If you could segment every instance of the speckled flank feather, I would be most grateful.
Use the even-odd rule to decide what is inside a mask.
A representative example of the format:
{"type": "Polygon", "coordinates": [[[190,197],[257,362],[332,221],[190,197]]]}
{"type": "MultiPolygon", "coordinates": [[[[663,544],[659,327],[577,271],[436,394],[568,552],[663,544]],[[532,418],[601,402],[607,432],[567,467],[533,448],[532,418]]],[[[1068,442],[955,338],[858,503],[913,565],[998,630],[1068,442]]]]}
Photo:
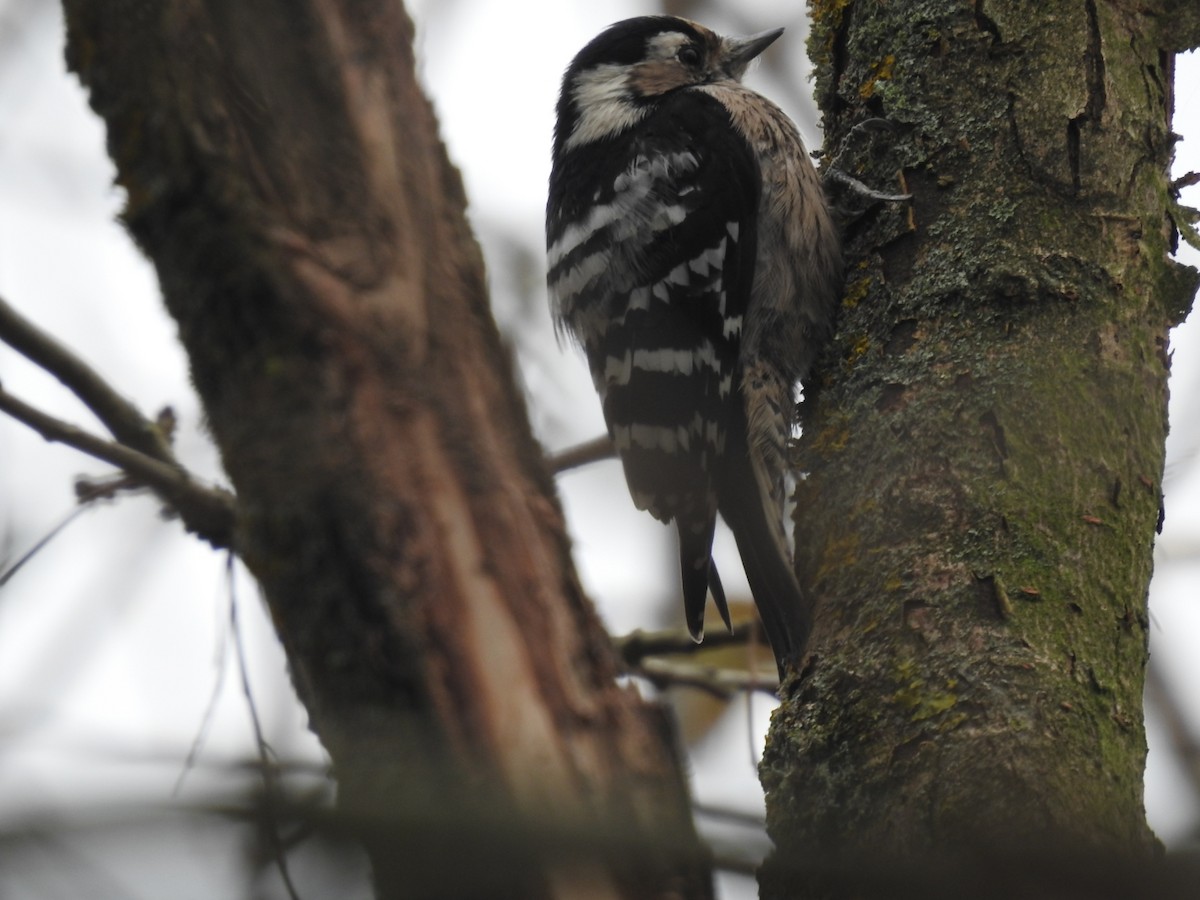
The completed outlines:
{"type": "Polygon", "coordinates": [[[742,390],[748,426],[747,449],[771,517],[780,523],[777,538],[784,553],[790,555],[782,527],[787,442],[792,432],[794,403],[793,385],[809,371],[818,350],[828,338],[841,267],[838,234],[827,208],[817,174],[807,157],[795,125],[777,106],[741,84],[726,82],[700,88],[727,108],[734,125],[754,149],[761,168],[764,202],[759,210],[755,275],[746,318],[751,323],[741,336],[742,390]]]}
{"type": "Polygon", "coordinates": [[[817,172],[810,161],[794,123],[775,104],[736,81],[698,87],[727,109],[734,125],[753,148],[761,169],[763,203],[758,214],[758,247],[751,301],[753,323],[743,335],[743,355],[748,359],[761,356],[777,366],[791,384],[808,373],[819,347],[828,339],[841,273],[840,238],[829,212],[817,172]]]}

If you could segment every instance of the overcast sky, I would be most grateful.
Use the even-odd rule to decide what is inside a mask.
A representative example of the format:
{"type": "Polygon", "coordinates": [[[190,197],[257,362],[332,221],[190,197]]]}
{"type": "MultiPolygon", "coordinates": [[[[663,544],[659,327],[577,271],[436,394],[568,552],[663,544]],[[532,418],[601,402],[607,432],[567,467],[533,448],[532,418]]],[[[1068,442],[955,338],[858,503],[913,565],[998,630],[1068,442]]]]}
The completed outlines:
{"type": "MultiPolygon", "coordinates": [[[[212,718],[202,759],[214,764],[252,753],[252,736],[228,637],[229,592],[223,559],[164,522],[150,499],[128,499],[85,514],[0,592],[0,817],[69,809],[81,799],[164,802],[172,795],[189,747],[211,707],[212,718]]],[[[152,271],[113,221],[122,203],[103,144],[103,130],[63,66],[57,6],[0,1],[0,295],[79,352],[149,413],[171,404],[181,419],[180,456],[209,479],[221,478],[171,325],[161,308],[152,271]]],[[[573,53],[606,24],[642,9],[629,3],[481,2],[438,4],[418,2],[423,78],[435,98],[446,141],[467,182],[473,220],[488,253],[498,316],[518,341],[536,428],[551,450],[597,435],[604,429],[584,366],[572,352],[560,352],[551,334],[541,283],[541,226],[554,102],[560,75],[573,53]]],[[[1200,734],[1200,603],[1200,468],[1193,464],[1200,441],[1200,344],[1190,323],[1175,335],[1166,519],[1152,594],[1152,647],[1164,676],[1186,705],[1193,733],[1200,734]]],[[[677,612],[673,537],[630,504],[615,463],[566,476],[561,482],[582,575],[614,632],[668,623],[677,612]]],[[[0,563],[23,552],[71,511],[73,476],[106,470],[0,417],[0,542],[0,563]]],[[[249,580],[239,574],[236,594],[249,652],[249,673],[270,739],[281,756],[319,763],[323,757],[288,686],[284,661],[249,580]]],[[[750,811],[762,809],[743,706],[724,718],[695,751],[694,780],[700,800],[750,811]]],[[[240,882],[240,857],[229,837],[205,833],[183,850],[147,855],[170,861],[119,875],[131,896],[155,896],[163,884],[240,882]]],[[[1168,843],[1178,844],[1196,825],[1195,802],[1151,712],[1147,806],[1153,825],[1168,843]]],[[[0,378],[8,390],[54,414],[99,432],[95,420],[50,378],[0,346],[0,378]]],[[[1200,65],[1187,58],[1177,80],[1179,173],[1200,169],[1200,65]]],[[[755,30],[788,24],[783,46],[798,58],[803,36],[792,4],[742,0],[739,15],[755,30]]],[[[43,897],[29,871],[0,865],[0,895],[43,897]]],[[[179,797],[194,800],[214,786],[241,783],[203,769],[185,781],[179,797]]],[[[811,103],[789,104],[811,146],[819,140],[811,103]]],[[[769,703],[756,700],[750,717],[756,737],[765,730],[769,703]]],[[[731,541],[722,537],[717,558],[735,558],[731,541]]]]}

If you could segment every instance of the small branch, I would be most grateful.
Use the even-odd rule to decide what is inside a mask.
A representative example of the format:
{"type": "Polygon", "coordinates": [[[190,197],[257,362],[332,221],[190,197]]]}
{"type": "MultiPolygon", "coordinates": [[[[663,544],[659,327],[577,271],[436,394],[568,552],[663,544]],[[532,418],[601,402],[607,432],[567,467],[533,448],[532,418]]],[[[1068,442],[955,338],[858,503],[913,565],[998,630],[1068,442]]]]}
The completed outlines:
{"type": "Polygon", "coordinates": [[[146,485],[122,472],[114,475],[95,477],[81,475],[76,477],[74,487],[76,499],[79,504],[85,505],[104,500],[113,500],[123,492],[143,491],[148,489],[146,485]]]}
{"type": "Polygon", "coordinates": [[[276,806],[280,798],[278,773],[273,760],[274,753],[266,739],[250,680],[242,632],[239,621],[234,568],[234,557],[231,552],[227,558],[226,571],[230,602],[230,614],[229,623],[243,692],[253,730],[263,781],[263,816],[260,825],[260,831],[267,843],[290,900],[301,900],[290,874],[286,853],[279,829],[279,817],[276,806]]]}
{"type": "Polygon", "coordinates": [[[1169,196],[1167,200],[1167,209],[1171,219],[1184,241],[1194,248],[1200,249],[1200,233],[1196,229],[1195,224],[1200,216],[1197,210],[1182,204],[1173,196],[1169,196]]]}
{"type": "Polygon", "coordinates": [[[0,385],[0,410],[31,428],[48,441],[61,443],[115,466],[159,493],[179,515],[188,529],[217,548],[228,548],[232,541],[235,512],[233,495],[222,489],[203,486],[176,464],[161,461],[129,447],[99,438],[70,424],[44,413],[9,394],[0,385]]]}
{"type": "Polygon", "coordinates": [[[115,390],[89,365],[47,333],[22,316],[0,297],[0,339],[55,377],[78,397],[99,419],[118,442],[162,462],[173,462],[172,453],[160,429],[142,415],[134,405],[115,390]]]}
{"type": "Polygon", "coordinates": [[[651,657],[639,665],[628,668],[628,673],[645,679],[659,689],[674,686],[692,687],[706,692],[721,699],[727,699],[737,693],[759,691],[775,697],[779,687],[778,678],[773,675],[685,663],[679,663],[651,657]]]}
{"type": "Polygon", "coordinates": [[[1200,183],[1200,172],[1192,171],[1170,182],[1169,189],[1172,195],[1178,197],[1180,191],[1185,188],[1194,186],[1200,183]]]}
{"type": "Polygon", "coordinates": [[[117,441],[109,442],[31,407],[0,389],[0,409],[37,431],[46,440],[62,443],[115,466],[154,491],[178,514],[187,529],[220,550],[232,545],[234,522],[234,497],[226,490],[201,486],[176,460],[167,439],[174,419],[166,410],[157,423],[148,419],[81,358],[17,312],[0,297],[0,339],[55,377],[91,410],[117,441]]]}
{"type": "Polygon", "coordinates": [[[615,456],[615,448],[610,438],[605,435],[573,447],[563,450],[549,456],[549,463],[552,471],[557,474],[575,468],[615,456]]]}
{"type": "MultiPolygon", "coordinates": [[[[230,640],[229,631],[224,631],[221,635],[215,667],[216,674],[207,705],[201,721],[175,783],[172,793],[172,797],[178,796],[189,773],[198,766],[201,752],[206,744],[211,726],[216,714],[228,667],[226,661],[230,640]]],[[[231,605],[235,598],[233,580],[231,576],[228,582],[230,590],[231,605]]],[[[230,619],[234,619],[235,613],[231,608],[230,619]]],[[[261,765],[261,760],[249,765],[261,765]]],[[[266,776],[262,775],[263,780],[266,781],[266,776]]]]}
{"type": "Polygon", "coordinates": [[[0,571],[0,589],[15,577],[22,568],[81,515],[88,509],[87,501],[81,501],[74,509],[54,526],[29,549],[18,558],[14,563],[0,571]]]}
{"type": "Polygon", "coordinates": [[[94,504],[104,500],[112,500],[122,491],[145,491],[149,489],[143,484],[122,472],[115,475],[94,479],[84,476],[77,477],[74,485],[77,504],[66,516],[38,540],[12,565],[0,572],[0,587],[6,585],[21,569],[94,504]]]}
{"type": "Polygon", "coordinates": [[[647,657],[669,655],[693,654],[726,646],[747,644],[759,633],[756,620],[737,624],[732,632],[718,631],[705,636],[703,643],[698,644],[684,630],[666,630],[650,632],[638,629],[625,636],[613,638],[613,644],[619,656],[626,665],[632,667],[640,665],[647,657]]]}

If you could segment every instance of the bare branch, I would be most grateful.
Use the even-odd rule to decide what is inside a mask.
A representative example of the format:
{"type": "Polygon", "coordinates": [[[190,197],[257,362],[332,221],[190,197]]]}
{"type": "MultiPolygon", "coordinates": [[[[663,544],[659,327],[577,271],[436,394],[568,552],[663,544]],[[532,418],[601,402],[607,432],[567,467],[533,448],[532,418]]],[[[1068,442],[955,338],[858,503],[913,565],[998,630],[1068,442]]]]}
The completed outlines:
{"type": "Polygon", "coordinates": [[[747,644],[758,635],[758,625],[756,620],[736,624],[732,632],[720,631],[706,635],[702,644],[695,642],[685,630],[646,631],[638,629],[622,637],[613,638],[613,645],[623,662],[628,666],[636,666],[650,656],[693,654],[721,647],[747,644]]]}
{"type": "Polygon", "coordinates": [[[274,752],[266,740],[250,680],[242,632],[239,621],[234,571],[234,557],[231,552],[227,558],[226,571],[230,602],[229,623],[243,692],[252,726],[263,779],[262,810],[263,815],[260,824],[260,834],[266,841],[290,900],[300,900],[290,873],[286,855],[279,829],[279,820],[276,809],[280,794],[276,769],[273,763],[274,752]]]}
{"type": "Polygon", "coordinates": [[[161,430],[149,420],[129,401],[108,384],[103,377],[70,350],[21,315],[0,296],[0,339],[56,378],[71,391],[92,411],[119,442],[157,460],[173,463],[173,456],[161,430]]]}
{"type": "Polygon", "coordinates": [[[636,666],[630,667],[628,673],[645,679],[655,686],[661,688],[676,686],[691,687],[704,691],[725,700],[736,693],[758,691],[774,697],[779,687],[777,676],[771,674],[669,661],[657,658],[651,658],[636,666]]]}
{"type": "MultiPolygon", "coordinates": [[[[165,413],[158,422],[151,421],[83,360],[0,298],[0,339],[56,378],[95,414],[117,441],[107,441],[44,413],[0,389],[0,409],[37,431],[46,440],[62,443],[115,466],[154,491],[178,513],[186,528],[219,549],[231,546],[234,521],[234,499],[228,491],[201,485],[176,461],[169,444],[169,429],[174,418],[165,413]]],[[[114,490],[129,488],[130,484],[116,484],[114,490]]],[[[91,499],[81,495],[81,503],[91,499]]]]}
{"type": "Polygon", "coordinates": [[[64,444],[102,461],[112,464],[156,491],[179,515],[188,529],[217,548],[228,548],[232,541],[234,518],[234,498],[227,490],[201,485],[178,464],[161,461],[122,444],[107,441],[34,408],[8,393],[0,385],[0,410],[39,433],[45,440],[64,444]]]}
{"type": "Polygon", "coordinates": [[[581,466],[613,457],[615,453],[615,448],[610,438],[605,435],[550,455],[549,462],[551,470],[557,474],[581,466]]]}
{"type": "Polygon", "coordinates": [[[0,571],[0,587],[5,586],[20,570],[73,522],[89,508],[84,500],[78,505],[72,508],[71,512],[55,525],[37,541],[12,564],[0,571]]]}

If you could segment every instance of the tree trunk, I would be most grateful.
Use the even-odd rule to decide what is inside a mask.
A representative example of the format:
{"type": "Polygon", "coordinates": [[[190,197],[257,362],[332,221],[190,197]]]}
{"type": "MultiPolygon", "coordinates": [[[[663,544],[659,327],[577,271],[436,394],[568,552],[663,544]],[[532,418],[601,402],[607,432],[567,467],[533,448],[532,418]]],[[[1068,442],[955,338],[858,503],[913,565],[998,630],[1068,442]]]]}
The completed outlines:
{"type": "Polygon", "coordinates": [[[296,686],[335,765],[342,807],[364,836],[381,896],[595,897],[710,896],[710,878],[694,832],[668,727],[632,690],[619,689],[611,647],[573,573],[560,509],[488,308],[481,255],[464,221],[464,190],[438,139],[432,110],[414,80],[411,25],[400,4],[386,0],[66,0],[69,60],[108,126],[109,147],[128,197],[125,222],[156,268],[238,501],[237,551],[258,578],[284,644],[296,686]]]}
{"type": "Polygon", "coordinates": [[[835,3],[814,0],[813,52],[829,147],[838,147],[858,121],[885,116],[896,130],[854,136],[840,166],[882,188],[899,180],[912,202],[879,208],[850,228],[846,286],[838,338],[811,393],[799,463],[804,472],[797,507],[798,567],[820,610],[808,666],[786,689],[761,770],[777,854],[762,876],[764,897],[820,895],[808,874],[834,850],[896,860],[947,850],[1015,851],[1042,842],[1142,856],[1155,848],[1141,805],[1145,744],[1141,706],[1148,633],[1146,600],[1160,500],[1166,420],[1167,328],[1180,320],[1196,288],[1196,273],[1167,259],[1176,235],[1167,211],[1172,68],[1162,9],[1121,0],[835,3]]]}

